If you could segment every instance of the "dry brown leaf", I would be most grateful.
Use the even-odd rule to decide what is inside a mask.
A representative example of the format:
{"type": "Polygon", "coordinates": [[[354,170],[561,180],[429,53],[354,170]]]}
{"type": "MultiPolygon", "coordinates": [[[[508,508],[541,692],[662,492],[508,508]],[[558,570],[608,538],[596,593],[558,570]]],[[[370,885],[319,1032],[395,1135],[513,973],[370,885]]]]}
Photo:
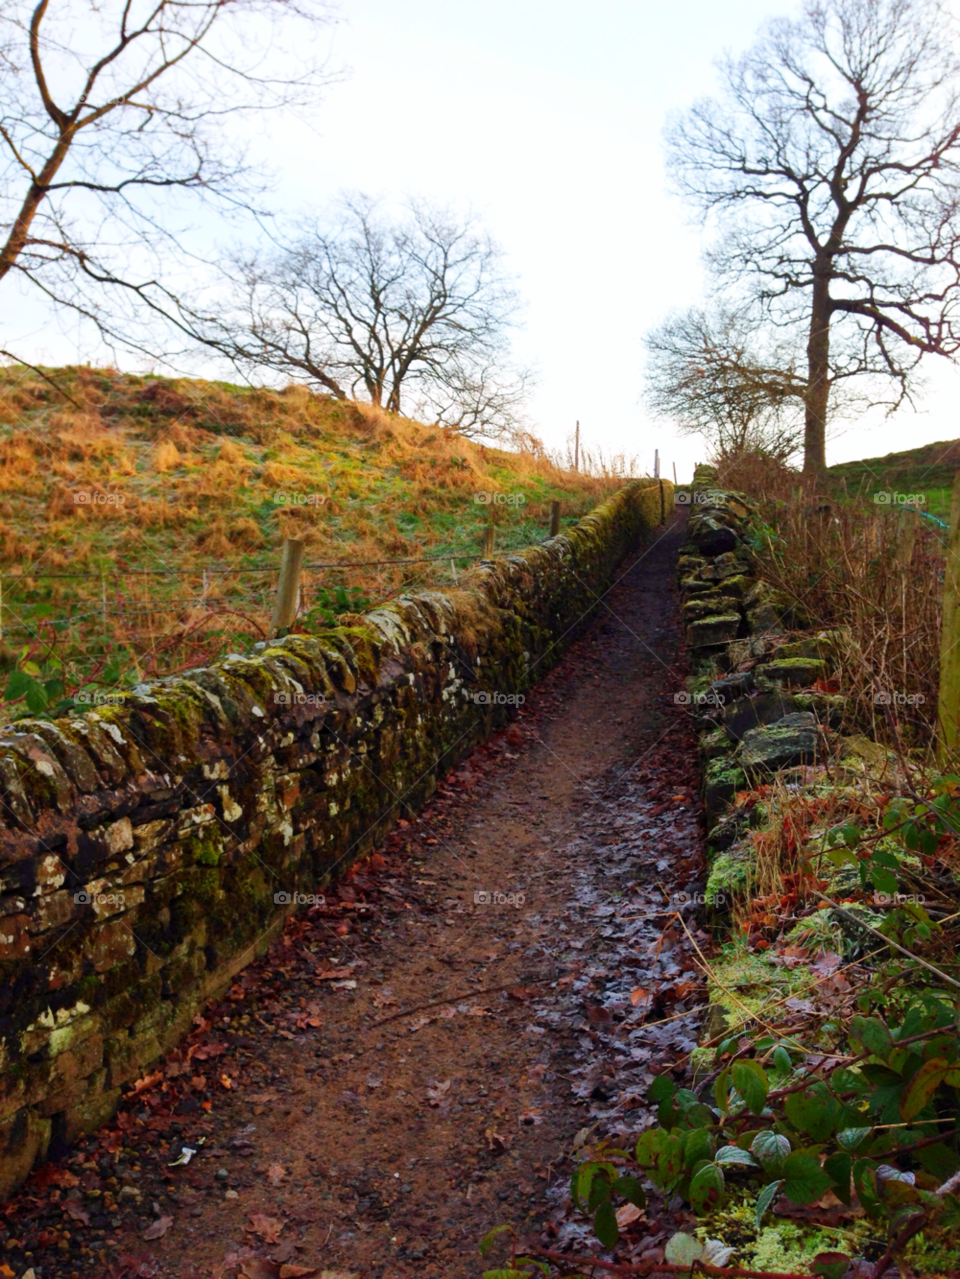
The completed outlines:
{"type": "Polygon", "coordinates": [[[63,1210],[74,1220],[84,1225],[89,1225],[90,1221],[88,1213],[84,1208],[80,1199],[71,1197],[66,1200],[62,1204],[63,1210]]]}
{"type": "Polygon", "coordinates": [[[240,1279],[278,1279],[279,1273],[279,1268],[277,1264],[262,1258],[254,1257],[243,1260],[239,1273],[240,1279]]]}
{"type": "Polygon", "coordinates": [[[174,1222],[174,1218],[169,1216],[165,1216],[159,1218],[149,1226],[142,1236],[143,1240],[153,1240],[161,1238],[166,1234],[174,1222]]]}
{"type": "Polygon", "coordinates": [[[278,1186],[282,1183],[286,1176],[286,1170],[278,1163],[274,1163],[269,1168],[267,1175],[271,1185],[278,1186]]]}
{"type": "Polygon", "coordinates": [[[281,1220],[275,1219],[261,1213],[250,1215],[247,1231],[258,1234],[266,1243],[275,1243],[279,1241],[279,1237],[286,1223],[281,1220]]]}
{"type": "Polygon", "coordinates": [[[631,1203],[625,1204],[616,1211],[616,1217],[617,1225],[621,1230],[627,1226],[640,1219],[643,1215],[643,1211],[638,1207],[631,1203]]]}
{"type": "Polygon", "coordinates": [[[452,1078],[444,1082],[435,1084],[427,1088],[426,1093],[429,1104],[433,1107],[438,1107],[451,1087],[453,1082],[452,1078]]]}

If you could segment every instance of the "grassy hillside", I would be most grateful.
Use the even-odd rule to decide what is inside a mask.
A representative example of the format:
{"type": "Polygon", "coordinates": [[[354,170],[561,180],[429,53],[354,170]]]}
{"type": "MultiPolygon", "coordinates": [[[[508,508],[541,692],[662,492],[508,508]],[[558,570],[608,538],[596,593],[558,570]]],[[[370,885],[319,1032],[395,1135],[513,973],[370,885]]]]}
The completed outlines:
{"type": "Polygon", "coordinates": [[[844,463],[829,468],[828,472],[836,497],[872,495],[883,491],[904,494],[923,494],[925,498],[924,509],[943,518],[949,511],[950,497],[955,471],[960,468],[960,440],[929,444],[880,457],[844,463]]]}
{"type": "Polygon", "coordinates": [[[312,569],[304,573],[303,602],[307,625],[370,606],[406,587],[451,581],[451,556],[460,570],[478,556],[483,526],[495,523],[497,550],[515,549],[546,537],[551,500],[560,499],[565,521],[574,521],[622,483],[620,475],[588,476],[558,468],[533,440],[522,453],[484,447],[445,431],[292,388],[278,392],[196,380],[124,375],[104,369],[68,368],[36,372],[16,366],[0,369],[0,559],[4,666],[21,670],[7,685],[8,699],[21,698],[31,679],[46,684],[51,707],[93,677],[105,686],[191,665],[256,641],[268,626],[282,541],[291,535],[305,540],[307,564],[445,557],[441,563],[312,569]],[[499,503],[476,499],[498,493],[499,503]]]}

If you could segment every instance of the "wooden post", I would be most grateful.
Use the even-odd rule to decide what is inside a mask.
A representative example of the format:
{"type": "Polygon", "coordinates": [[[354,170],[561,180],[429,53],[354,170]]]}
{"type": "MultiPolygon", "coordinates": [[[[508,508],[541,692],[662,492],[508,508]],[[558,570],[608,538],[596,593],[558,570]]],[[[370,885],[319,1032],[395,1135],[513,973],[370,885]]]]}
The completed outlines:
{"type": "Polygon", "coordinates": [[[554,537],[558,535],[560,531],[560,520],[561,506],[560,501],[551,501],[550,528],[549,536],[554,537]]]}
{"type": "Polygon", "coordinates": [[[304,549],[304,543],[298,539],[286,538],[282,553],[279,579],[272,619],[272,629],[274,636],[287,633],[296,620],[298,608],[300,572],[304,549]]]}
{"type": "Polygon", "coordinates": [[[481,559],[486,560],[492,559],[494,554],[494,536],[495,532],[493,524],[488,524],[483,531],[483,537],[481,559]]]}
{"type": "Polygon", "coordinates": [[[579,451],[580,431],[579,420],[577,420],[575,430],[575,443],[574,468],[577,472],[579,469],[579,451]]]}
{"type": "Polygon", "coordinates": [[[958,721],[960,717],[960,469],[955,474],[952,495],[949,536],[946,553],[940,662],[938,711],[939,729],[938,758],[942,764],[954,753],[958,742],[958,721]]]}
{"type": "Polygon", "coordinates": [[[659,480],[660,476],[660,469],[659,450],[655,448],[654,469],[654,478],[659,480]]]}
{"type": "Polygon", "coordinates": [[[908,571],[912,557],[919,517],[916,509],[912,507],[904,507],[900,513],[896,537],[894,554],[895,562],[903,575],[908,571]]]}
{"type": "Polygon", "coordinates": [[[672,464],[673,476],[673,480],[675,487],[677,484],[677,478],[676,467],[675,462],[672,464]]]}

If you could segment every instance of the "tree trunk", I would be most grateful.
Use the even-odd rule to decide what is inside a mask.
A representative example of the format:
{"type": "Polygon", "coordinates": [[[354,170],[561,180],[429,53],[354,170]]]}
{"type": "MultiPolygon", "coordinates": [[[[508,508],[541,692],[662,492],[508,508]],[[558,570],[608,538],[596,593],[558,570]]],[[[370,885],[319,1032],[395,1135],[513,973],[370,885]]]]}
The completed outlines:
{"type": "Polygon", "coordinates": [[[829,329],[831,314],[829,287],[828,262],[817,262],[814,267],[814,280],[811,318],[807,350],[808,358],[808,375],[805,408],[804,458],[803,473],[807,480],[816,481],[826,469],[825,450],[825,433],[829,393],[829,329]]]}

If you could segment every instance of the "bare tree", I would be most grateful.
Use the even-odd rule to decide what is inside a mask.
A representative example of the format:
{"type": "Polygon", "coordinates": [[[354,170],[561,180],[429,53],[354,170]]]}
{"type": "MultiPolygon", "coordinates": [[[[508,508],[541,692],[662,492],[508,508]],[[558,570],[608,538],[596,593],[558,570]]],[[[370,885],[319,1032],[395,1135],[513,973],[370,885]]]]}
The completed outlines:
{"type": "Polygon", "coordinates": [[[960,109],[955,30],[934,0],[807,0],[798,20],[775,20],[746,55],[722,63],[722,99],[700,102],[668,131],[669,150],[682,192],[712,217],[721,235],[708,258],[720,290],[767,324],[781,327],[806,343],[804,472],[814,477],[825,468],[825,433],[832,387],[848,379],[893,382],[893,394],[875,391],[873,401],[895,407],[911,394],[911,376],[924,355],[954,356],[960,347],[960,220],[958,216],[960,109]]]}
{"type": "Polygon", "coordinates": [[[176,300],[157,273],[158,262],[173,270],[183,261],[182,197],[219,198],[221,213],[246,208],[261,184],[227,129],[231,115],[311,100],[324,79],[321,61],[308,59],[315,27],[328,12],[321,0],[71,0],[8,1],[0,7],[0,278],[19,275],[55,301],[76,307],[115,336],[130,337],[129,327],[112,322],[103,289],[176,317],[176,300]],[[281,43],[284,30],[295,37],[296,57],[281,43]]]}
{"type": "Polygon", "coordinates": [[[508,337],[517,311],[517,298],[503,272],[501,252],[473,221],[413,202],[399,219],[390,219],[366,196],[343,197],[332,225],[302,225],[290,242],[269,253],[236,258],[225,268],[234,285],[232,302],[206,321],[206,337],[242,367],[267,369],[309,382],[338,398],[363,398],[396,414],[403,409],[470,434],[499,434],[515,426],[524,388],[524,375],[510,370],[508,337]]]}
{"type": "Polygon", "coordinates": [[[694,308],[670,317],[646,337],[648,356],[646,383],[648,401],[656,414],[673,419],[683,433],[702,435],[719,455],[730,456],[758,452],[785,463],[803,443],[803,407],[806,383],[796,372],[796,361],[783,346],[768,348],[761,360],[756,339],[734,315],[721,313],[711,317],[701,309],[694,308]]]}

